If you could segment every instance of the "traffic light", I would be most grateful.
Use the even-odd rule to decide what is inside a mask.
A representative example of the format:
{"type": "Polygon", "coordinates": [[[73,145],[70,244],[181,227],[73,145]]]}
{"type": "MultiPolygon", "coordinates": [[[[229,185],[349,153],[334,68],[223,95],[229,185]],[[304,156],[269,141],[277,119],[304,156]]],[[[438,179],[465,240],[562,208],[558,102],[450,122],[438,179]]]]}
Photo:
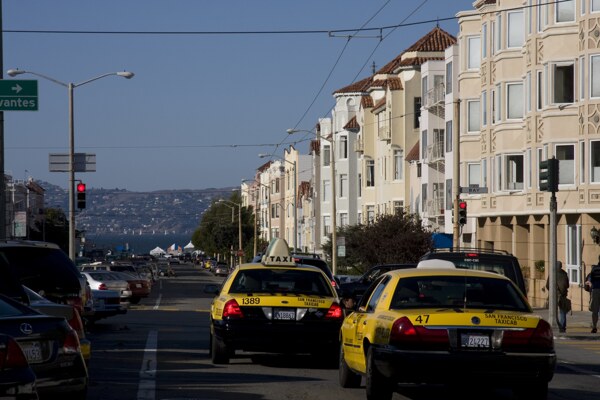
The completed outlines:
{"type": "Polygon", "coordinates": [[[467,221],[467,203],[464,201],[460,201],[458,205],[458,223],[461,225],[465,225],[467,221]]]}
{"type": "Polygon", "coordinates": [[[559,161],[553,157],[553,158],[539,162],[539,187],[540,191],[548,191],[553,193],[558,191],[559,175],[559,161]]]}
{"type": "Polygon", "coordinates": [[[82,209],[86,207],[86,184],[79,182],[76,187],[77,191],[77,208],[82,209]]]}

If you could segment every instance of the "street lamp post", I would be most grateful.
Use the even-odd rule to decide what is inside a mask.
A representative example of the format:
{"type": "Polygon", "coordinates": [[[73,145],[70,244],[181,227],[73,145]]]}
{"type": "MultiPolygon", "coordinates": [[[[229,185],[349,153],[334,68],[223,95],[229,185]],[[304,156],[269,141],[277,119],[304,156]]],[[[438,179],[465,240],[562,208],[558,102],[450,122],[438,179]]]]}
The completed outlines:
{"type": "Polygon", "coordinates": [[[337,273],[337,227],[336,216],[337,212],[336,207],[336,190],[335,167],[335,152],[334,143],[335,139],[332,133],[332,137],[330,140],[313,131],[293,129],[289,128],[286,133],[291,134],[301,132],[313,134],[319,139],[323,139],[331,143],[331,156],[330,165],[331,175],[332,201],[331,205],[332,215],[332,235],[331,239],[332,247],[332,272],[335,276],[337,273]]]}
{"type": "Polygon", "coordinates": [[[293,168],[293,187],[294,185],[293,191],[294,195],[293,208],[294,206],[293,213],[294,226],[293,233],[294,231],[293,247],[293,251],[297,251],[297,240],[298,234],[297,227],[298,223],[297,218],[297,163],[295,159],[292,163],[284,158],[270,154],[259,154],[260,158],[270,157],[274,157],[279,159],[287,163],[292,164],[293,168]]]}
{"type": "MultiPolygon", "coordinates": [[[[242,249],[242,234],[241,213],[241,204],[222,199],[218,201],[231,208],[232,207],[225,203],[227,203],[231,204],[237,207],[238,207],[238,264],[241,265],[241,261],[242,257],[239,253],[242,249]]],[[[231,209],[234,210],[234,208],[231,209]]]]}
{"type": "Polygon", "coordinates": [[[69,197],[68,201],[69,207],[69,256],[74,263],[76,258],[75,247],[75,206],[74,193],[75,177],[74,154],[74,105],[73,92],[75,88],[112,75],[123,77],[130,80],[135,74],[127,71],[106,73],[79,83],[66,83],[42,74],[30,71],[17,69],[8,69],[7,74],[12,77],[23,74],[29,74],[40,77],[55,83],[68,89],[69,107],[69,182],[68,193],[69,197]]]}

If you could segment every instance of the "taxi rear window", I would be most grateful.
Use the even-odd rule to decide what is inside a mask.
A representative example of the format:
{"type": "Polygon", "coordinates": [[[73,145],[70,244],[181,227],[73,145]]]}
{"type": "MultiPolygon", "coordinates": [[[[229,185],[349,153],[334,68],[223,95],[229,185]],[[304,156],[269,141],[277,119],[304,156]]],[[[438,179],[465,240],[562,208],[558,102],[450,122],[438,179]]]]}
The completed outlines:
{"type": "Polygon", "coordinates": [[[325,279],[320,271],[312,271],[288,269],[279,269],[275,270],[267,269],[251,269],[238,272],[231,285],[229,293],[288,293],[334,297],[329,284],[325,279]]]}
{"type": "Polygon", "coordinates": [[[450,276],[426,276],[422,277],[409,277],[400,280],[395,289],[390,309],[431,308],[439,309],[448,308],[463,308],[530,312],[531,310],[516,287],[512,282],[502,279],[498,279],[478,277],[450,276]]]}

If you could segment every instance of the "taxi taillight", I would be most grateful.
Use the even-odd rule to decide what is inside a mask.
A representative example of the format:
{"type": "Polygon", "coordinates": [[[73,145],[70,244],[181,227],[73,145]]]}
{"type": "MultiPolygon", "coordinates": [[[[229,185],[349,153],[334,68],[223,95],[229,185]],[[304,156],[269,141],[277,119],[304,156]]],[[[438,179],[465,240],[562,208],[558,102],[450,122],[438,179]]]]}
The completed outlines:
{"type": "Polygon", "coordinates": [[[400,346],[407,345],[413,345],[418,344],[427,346],[428,348],[437,347],[447,348],[449,341],[448,334],[446,329],[431,329],[421,326],[414,326],[408,317],[403,317],[396,320],[393,325],[390,334],[390,344],[400,346]]]}
{"type": "Polygon", "coordinates": [[[233,299],[226,302],[223,308],[223,318],[243,318],[243,314],[239,306],[239,305],[235,299],[233,299]]]}
{"type": "Polygon", "coordinates": [[[544,320],[540,320],[536,328],[531,328],[520,330],[508,330],[504,331],[502,345],[504,349],[517,348],[526,348],[540,350],[549,350],[553,349],[553,333],[550,324],[544,320]]]}
{"type": "Polygon", "coordinates": [[[338,304],[337,303],[333,303],[330,307],[325,316],[326,319],[342,319],[344,316],[342,307],[338,304]]]}

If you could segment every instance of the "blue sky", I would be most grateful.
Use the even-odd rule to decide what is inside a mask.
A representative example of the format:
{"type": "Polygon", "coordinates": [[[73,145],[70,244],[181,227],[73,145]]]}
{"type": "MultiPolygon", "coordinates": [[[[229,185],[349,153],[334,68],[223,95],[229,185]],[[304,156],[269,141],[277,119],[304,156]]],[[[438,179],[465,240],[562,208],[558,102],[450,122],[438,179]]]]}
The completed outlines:
{"type": "MultiPolygon", "coordinates": [[[[353,38],[331,37],[325,32],[338,29],[375,28],[440,19],[441,28],[456,36],[459,28],[455,20],[443,21],[461,11],[472,9],[472,0],[273,0],[269,1],[229,0],[114,0],[92,1],[70,0],[3,0],[4,79],[10,79],[5,70],[16,68],[37,72],[66,83],[79,83],[106,73],[126,70],[136,73],[132,80],[111,76],[74,89],[75,141],[76,152],[97,154],[97,172],[76,174],[92,188],[116,188],[143,191],[237,186],[242,178],[249,178],[265,160],[258,158],[258,153],[284,154],[276,145],[291,141],[285,131],[289,128],[312,130],[318,118],[327,116],[333,104],[332,92],[370,75],[371,64],[381,67],[433,28],[436,22],[383,30],[384,41],[370,37],[353,38]],[[22,31],[77,31],[81,33],[43,33],[22,31]],[[276,33],[283,31],[324,31],[320,33],[276,33]],[[182,32],[217,32],[213,34],[179,34],[182,32]],[[268,34],[234,34],[240,32],[273,32],[268,34]],[[115,32],[154,32],[136,34],[115,32]]],[[[49,172],[48,154],[68,152],[68,94],[66,88],[31,75],[22,75],[17,79],[37,79],[39,83],[39,110],[26,112],[5,111],[5,170],[16,179],[31,177],[67,188],[67,173],[49,172]]],[[[308,143],[298,143],[297,148],[306,154],[308,143]]],[[[378,30],[358,35],[375,36],[378,30]]]]}

